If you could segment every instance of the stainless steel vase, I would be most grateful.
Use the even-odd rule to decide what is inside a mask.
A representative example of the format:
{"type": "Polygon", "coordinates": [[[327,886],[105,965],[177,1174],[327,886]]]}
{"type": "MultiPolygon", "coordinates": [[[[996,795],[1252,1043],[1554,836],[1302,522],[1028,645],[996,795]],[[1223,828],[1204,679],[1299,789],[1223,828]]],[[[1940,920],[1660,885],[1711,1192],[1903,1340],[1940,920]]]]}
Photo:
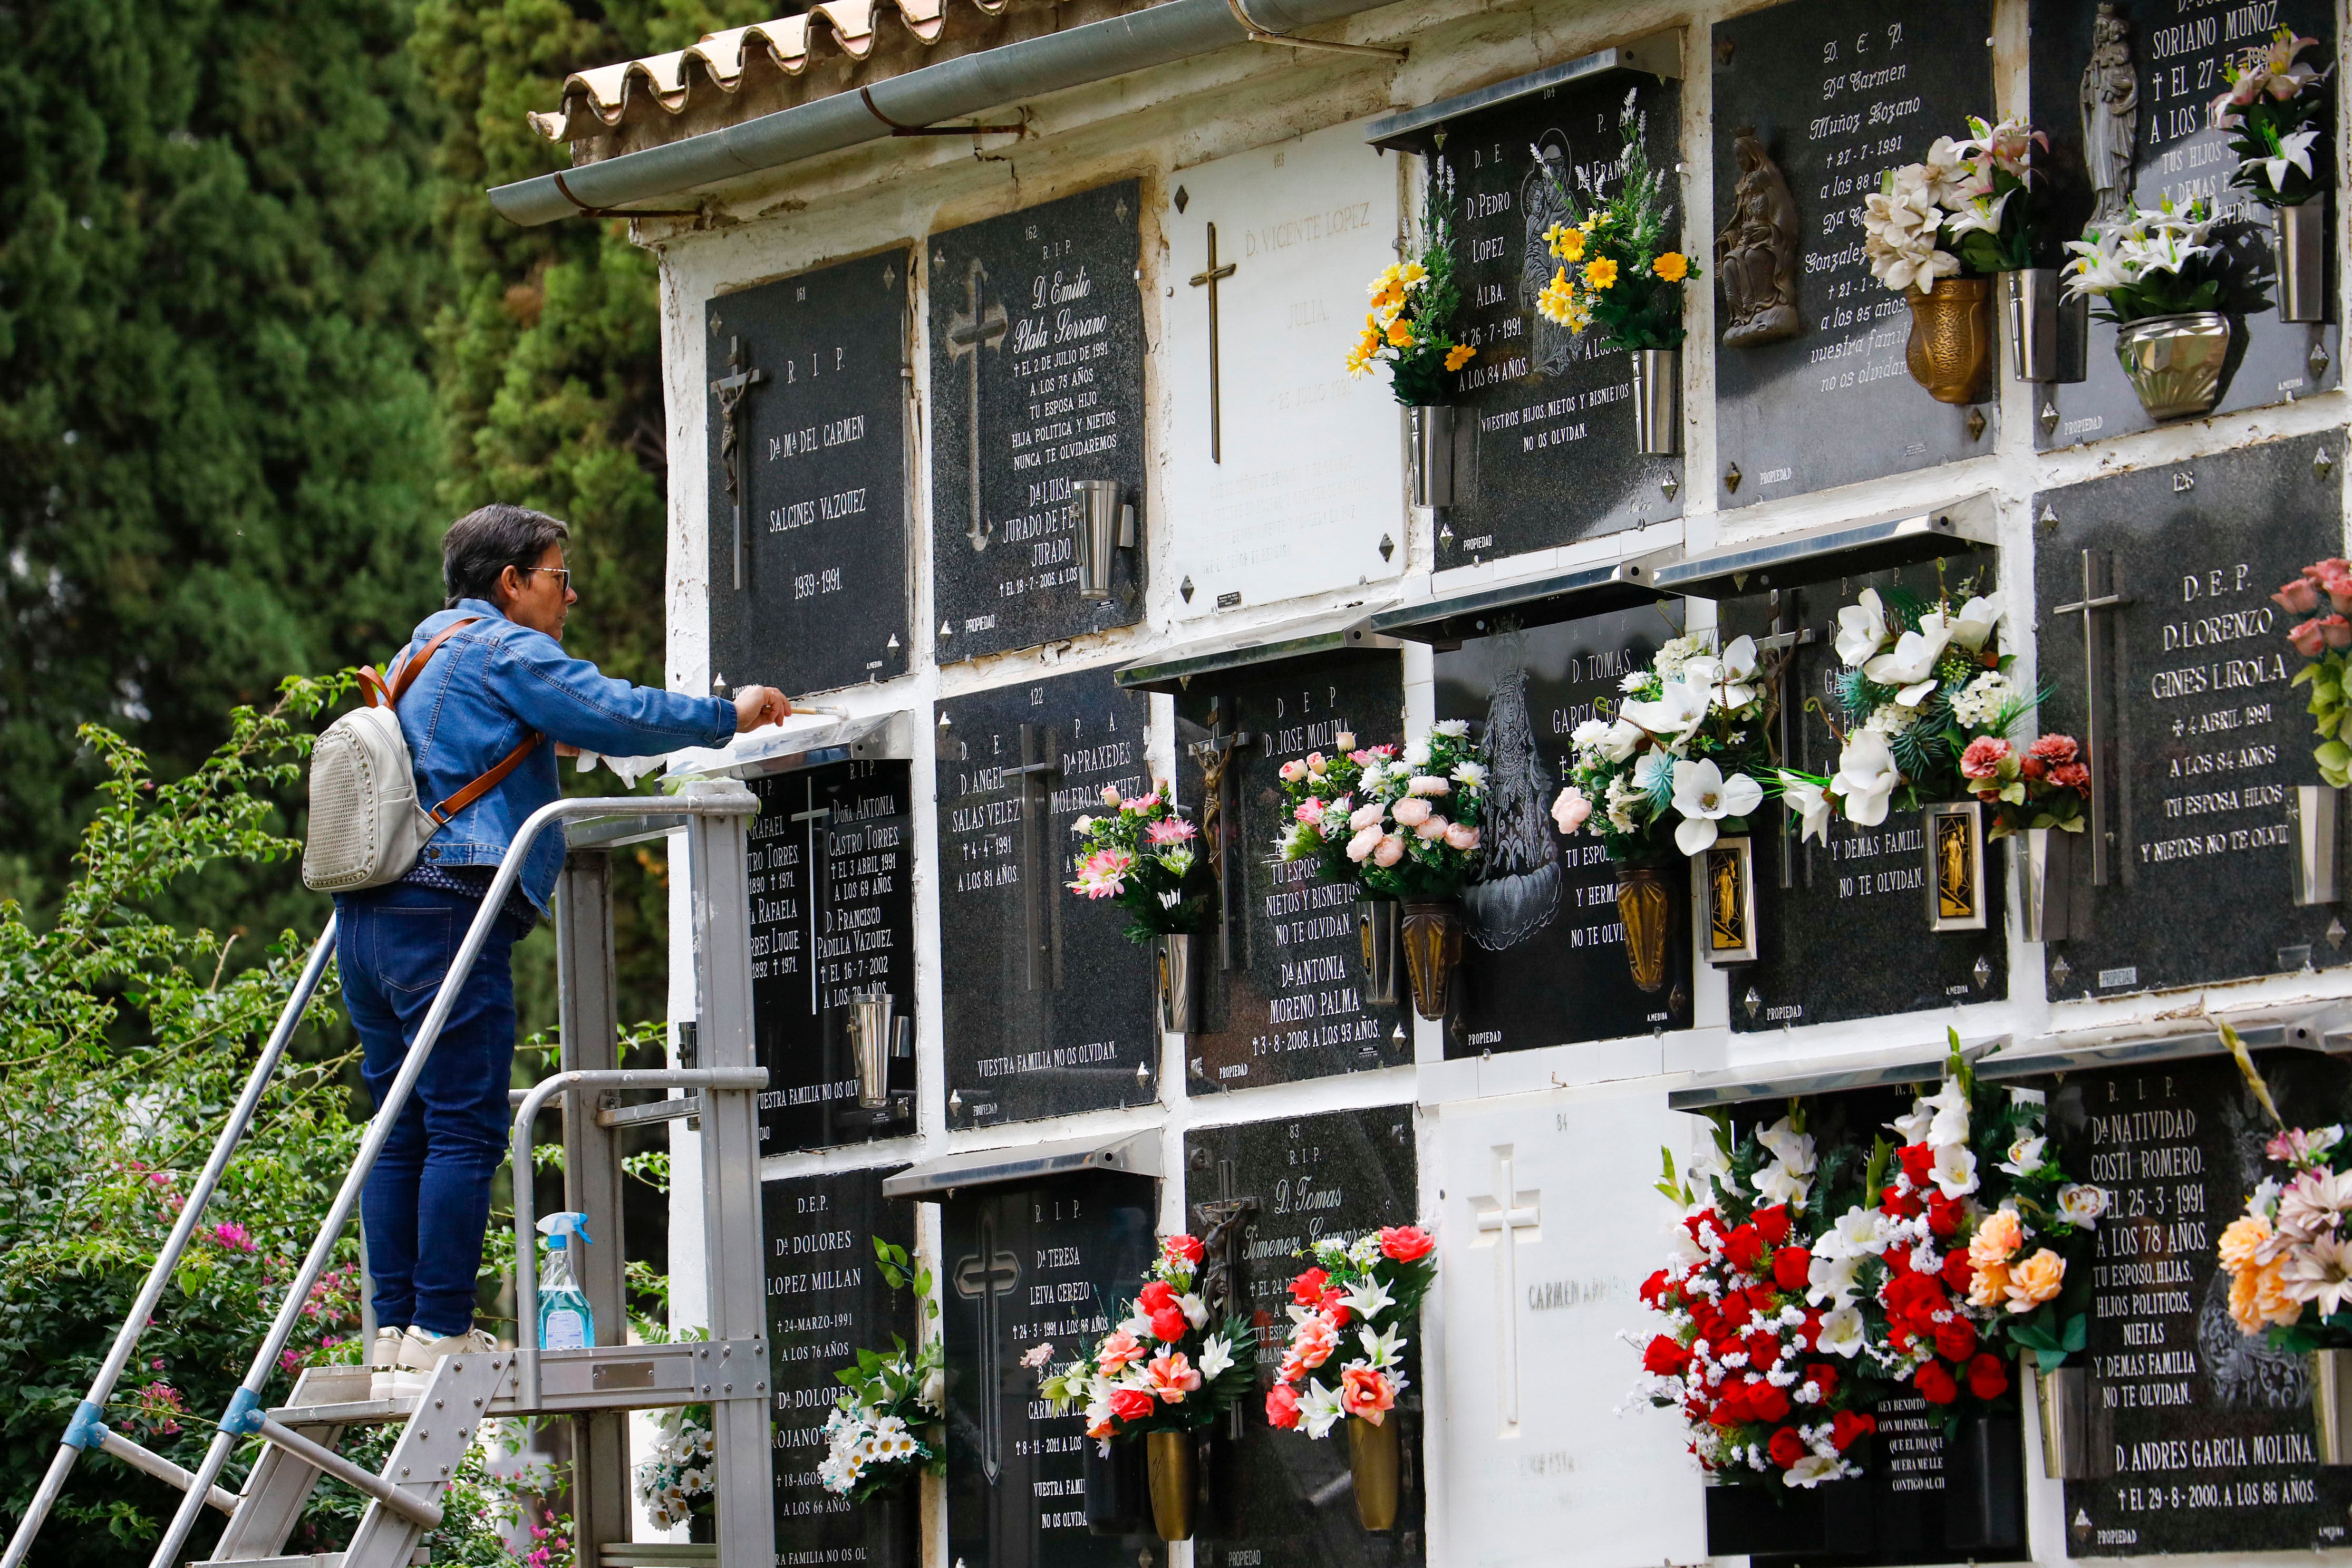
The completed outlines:
{"type": "Polygon", "coordinates": [[[2089,1413],[2087,1368],[2063,1365],[2056,1370],[2034,1373],[2044,1475],[2054,1481],[2089,1479],[2089,1413]]]}
{"type": "Polygon", "coordinates": [[[1162,1028],[1167,1032],[1187,1034],[1196,1033],[1201,1024],[1199,1001],[1203,973],[1200,959],[1202,937],[1188,934],[1167,934],[1159,939],[1159,972],[1162,1028]]]}
{"type": "Polygon", "coordinates": [[[2001,273],[2001,314],[2009,340],[2011,374],[2018,380],[2032,383],[2078,382],[2084,378],[2080,334],[2075,334],[2071,356],[2066,351],[2061,323],[2064,307],[2059,272],[2053,268],[2024,268],[2001,273]]]}
{"type": "Polygon", "coordinates": [[[2293,855],[2291,865],[2294,902],[2300,907],[2336,903],[2340,896],[2340,878],[2343,791],[2324,785],[2297,785],[2286,802],[2293,855]]]}
{"type": "Polygon", "coordinates": [[[2024,942],[2046,943],[2067,941],[2071,935],[2072,873],[2074,834],[2053,828],[2030,828],[2011,837],[2018,883],[2017,903],[2024,942]]]}
{"type": "Polygon", "coordinates": [[[895,1033],[895,1001],[887,991],[877,991],[851,998],[849,1005],[848,1027],[858,1089],[858,1105],[863,1109],[878,1109],[888,1104],[888,1063],[895,1033]]]}
{"type": "Polygon", "coordinates": [[[1370,1005],[1394,1005],[1400,1001],[1401,930],[1403,906],[1396,900],[1365,898],[1357,900],[1356,910],[1361,953],[1364,990],[1361,1001],[1370,1005]]]}
{"type": "Polygon", "coordinates": [[[1454,436],[1455,411],[1451,405],[1414,405],[1410,408],[1410,461],[1412,505],[1442,509],[1454,505],[1454,436]]]}
{"type": "Polygon", "coordinates": [[[2347,1430],[2347,1422],[2352,1422],[2352,1350],[2321,1350],[2309,1352],[2307,1361],[2318,1462],[2325,1467],[2352,1465],[2352,1430],[2347,1430]]]}
{"type": "Polygon", "coordinates": [[[2201,311],[2136,321],[2118,329],[2116,351],[2121,366],[2147,413],[2157,420],[2192,416],[2208,413],[2219,399],[2222,374],[2232,337],[2230,319],[2217,312],[2201,311]]]}
{"type": "Polygon", "coordinates": [[[1121,545],[1121,484],[1111,479],[1079,479],[1072,483],[1076,522],[1076,557],[1080,599],[1103,600],[1110,597],[1112,567],[1117,549],[1121,545]]]}
{"type": "Polygon", "coordinates": [[[2324,192],[2304,204],[2273,209],[2273,240],[2277,277],[2278,316],[2284,321],[2312,323],[2325,320],[2326,258],[2330,249],[2326,196],[2324,192]]]}
{"type": "Polygon", "coordinates": [[[1679,387],[1679,353],[1678,350],[1632,350],[1632,383],[1637,447],[1643,455],[1672,455],[1679,449],[1678,391],[1679,387]]]}

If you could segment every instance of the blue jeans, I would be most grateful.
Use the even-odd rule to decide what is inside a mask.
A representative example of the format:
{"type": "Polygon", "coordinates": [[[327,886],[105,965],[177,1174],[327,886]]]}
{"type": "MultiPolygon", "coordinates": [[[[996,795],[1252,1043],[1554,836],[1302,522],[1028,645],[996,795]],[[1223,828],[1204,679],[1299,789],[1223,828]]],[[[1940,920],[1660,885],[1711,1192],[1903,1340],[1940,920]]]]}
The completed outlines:
{"type": "MultiPolygon", "coordinates": [[[[508,1096],[516,1030],[510,954],[520,923],[503,916],[495,923],[362,1189],[362,1214],[379,1325],[417,1327],[437,1336],[460,1334],[471,1327],[493,1176],[506,1156],[509,1126],[508,1096]]],[[[338,959],[345,1005],[363,1044],[363,1078],[379,1110],[480,905],[478,900],[442,889],[395,884],[339,900],[338,959]]]]}

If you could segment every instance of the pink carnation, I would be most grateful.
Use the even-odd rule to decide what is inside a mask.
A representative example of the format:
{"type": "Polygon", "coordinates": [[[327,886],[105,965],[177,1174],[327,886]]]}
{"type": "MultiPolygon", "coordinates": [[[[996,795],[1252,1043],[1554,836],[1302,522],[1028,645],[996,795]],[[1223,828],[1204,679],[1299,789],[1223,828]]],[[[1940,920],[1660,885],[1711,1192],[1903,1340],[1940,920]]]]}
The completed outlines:
{"type": "Polygon", "coordinates": [[[2055,766],[2074,762],[2079,754],[2079,743],[2072,737],[2058,732],[2037,737],[2029,749],[2029,754],[2047,765],[2055,766]]]}
{"type": "Polygon", "coordinates": [[[1964,776],[1973,779],[1994,779],[1999,776],[2003,763],[2009,762],[2014,753],[2010,742],[1993,736],[1980,736],[1968,745],[1959,762],[1959,769],[1964,776]]]}

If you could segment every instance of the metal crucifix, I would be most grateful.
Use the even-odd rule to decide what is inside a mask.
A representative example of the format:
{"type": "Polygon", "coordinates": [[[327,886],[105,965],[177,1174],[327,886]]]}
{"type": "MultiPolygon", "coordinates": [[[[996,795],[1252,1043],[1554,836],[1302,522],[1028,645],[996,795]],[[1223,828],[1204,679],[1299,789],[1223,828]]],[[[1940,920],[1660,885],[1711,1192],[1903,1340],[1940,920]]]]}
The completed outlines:
{"type": "Polygon", "coordinates": [[[950,360],[969,357],[968,450],[971,525],[966,536],[975,552],[984,551],[990,542],[990,530],[983,518],[982,494],[982,382],[981,348],[1000,346],[1008,332],[1008,319],[1002,301],[982,305],[986,272],[983,264],[976,258],[971,261],[967,274],[968,310],[951,314],[946,334],[950,360]]]}
{"type": "Polygon", "coordinates": [[[720,449],[725,492],[733,505],[733,588],[740,592],[745,585],[748,552],[748,537],[745,523],[746,489],[740,468],[741,433],[737,419],[739,408],[751,388],[768,380],[764,372],[749,367],[740,336],[730,339],[730,374],[710,382],[711,390],[718,397],[722,425],[720,449]]]}
{"type": "Polygon", "coordinates": [[[1220,704],[1212,704],[1206,739],[1188,745],[1188,753],[1202,769],[1204,792],[1202,825],[1202,846],[1213,856],[1212,868],[1216,880],[1221,967],[1229,972],[1237,966],[1233,931],[1234,926],[1234,898],[1236,878],[1232,867],[1232,851],[1236,835],[1229,830],[1234,812],[1230,771],[1238,751],[1258,743],[1259,736],[1226,729],[1220,704]]]}
{"type": "MultiPolygon", "coordinates": [[[[1203,1247],[1199,1290],[1213,1324],[1235,1314],[1246,1315],[1246,1295],[1242,1271],[1245,1223],[1261,1209],[1258,1197],[1235,1195],[1233,1160],[1221,1158],[1217,1163],[1219,1198],[1193,1205],[1203,1247]]],[[[1237,1404],[1228,1414],[1228,1434],[1236,1438],[1242,1436],[1242,1409],[1237,1404]]],[[[1253,1338],[1248,1350],[1254,1355],[1256,1344],[1253,1338]]]]}
{"type": "Polygon", "coordinates": [[[2100,635],[2106,628],[2098,615],[2133,602],[2123,592],[2113,552],[2086,549],[2081,552],[2083,590],[2080,601],[2053,606],[2053,615],[2082,615],[2084,638],[2084,715],[2080,753],[2091,781],[2088,831],[2092,886],[2107,886],[2114,873],[2114,831],[2110,819],[2108,795],[2108,745],[2104,732],[2112,721],[2114,675],[2108,657],[2111,640],[2100,635]]]}
{"type": "Polygon", "coordinates": [[[1219,315],[1218,283],[1236,273],[1236,264],[1218,265],[1216,226],[1213,222],[1206,225],[1207,268],[1191,278],[1191,286],[1207,289],[1208,316],[1208,354],[1210,394],[1210,456],[1213,462],[1221,462],[1221,407],[1219,356],[1219,315]]]}

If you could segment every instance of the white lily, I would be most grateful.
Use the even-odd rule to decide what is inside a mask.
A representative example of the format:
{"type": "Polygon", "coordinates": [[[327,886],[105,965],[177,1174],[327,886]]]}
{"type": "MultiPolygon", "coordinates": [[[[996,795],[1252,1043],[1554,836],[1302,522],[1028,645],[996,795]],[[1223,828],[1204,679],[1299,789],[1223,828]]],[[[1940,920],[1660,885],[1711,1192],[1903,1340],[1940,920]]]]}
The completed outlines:
{"type": "Polygon", "coordinates": [[[1788,1488],[1810,1489],[1825,1481],[1839,1479],[1845,1472],[1845,1466],[1840,1458],[1817,1453],[1807,1455],[1783,1473],[1783,1483],[1788,1488]]]}
{"type": "Polygon", "coordinates": [[[1956,1079],[1946,1079],[1935,1094],[1919,1098],[1918,1108],[1934,1113],[1924,1140],[1932,1145],[1964,1144],[1969,1141],[1970,1129],[1969,1101],[1956,1079]]]}
{"type": "Polygon", "coordinates": [[[1811,1183],[1811,1177],[1784,1164],[1777,1163],[1759,1169],[1751,1182],[1766,1206],[1783,1205],[1799,1208],[1803,1207],[1809,1195],[1811,1183]]]}
{"type": "Polygon", "coordinates": [[[1853,1306],[1844,1306],[1825,1314],[1821,1323],[1817,1345],[1820,1350],[1851,1359],[1861,1350],[1865,1341],[1865,1331],[1861,1313],[1853,1306]]]}
{"type": "Polygon", "coordinates": [[[1860,1258],[1852,1255],[1830,1258],[1815,1256],[1810,1265],[1806,1299],[1812,1305],[1843,1308],[1850,1305],[1859,1294],[1858,1276],[1860,1258]]]}
{"type": "Polygon", "coordinates": [[[1835,650],[1847,668],[1857,667],[1876,653],[1885,639],[1887,629],[1881,599],[1874,589],[1864,589],[1855,604],[1842,607],[1838,614],[1838,629],[1834,641],[1835,650]]]}
{"type": "Polygon", "coordinates": [[[1377,1334],[1368,1326],[1360,1329],[1359,1337],[1370,1365],[1375,1368],[1386,1368],[1398,1363],[1404,1342],[1401,1336],[1401,1325],[1392,1325],[1388,1329],[1377,1334]]]}
{"type": "Polygon", "coordinates": [[[1394,1298],[1378,1279],[1366,1279],[1348,1288],[1342,1297],[1345,1305],[1359,1317],[1368,1321],[1394,1304],[1394,1298]]]}
{"type": "Polygon", "coordinates": [[[1828,828],[1832,816],[1833,805],[1826,792],[1826,786],[1782,771],[1779,775],[1784,802],[1801,819],[1801,843],[1809,838],[1817,838],[1826,846],[1828,828]]]}
{"type": "Polygon", "coordinates": [[[1759,1144],[1774,1156],[1776,1161],[1800,1174],[1811,1174],[1817,1167],[1816,1141],[1812,1136],[1797,1131],[1789,1117],[1785,1115],[1757,1135],[1759,1144]]]}
{"type": "Polygon", "coordinates": [[[1208,1309],[1203,1299],[1195,1294],[1187,1294],[1179,1299],[1178,1305],[1189,1323],[1196,1329],[1204,1326],[1209,1317],[1208,1309]]]}
{"type": "Polygon", "coordinates": [[[1196,1365],[1204,1380],[1213,1381],[1233,1366],[1234,1360],[1233,1346],[1223,1334],[1210,1336],[1203,1345],[1196,1365]]]}
{"type": "Polygon", "coordinates": [[[1974,1152],[1964,1142],[1937,1146],[1929,1173],[1947,1199],[1956,1200],[1977,1190],[1979,1184],[1974,1152]]]}
{"type": "Polygon", "coordinates": [[[1743,816],[1758,807],[1763,797],[1762,786],[1745,773],[1734,773],[1727,781],[1713,760],[1675,762],[1673,770],[1673,804],[1683,819],[1675,829],[1677,846],[1685,855],[1696,855],[1715,842],[1719,834],[1718,822],[1726,816],[1743,816]]]}
{"type": "Polygon", "coordinates": [[[1831,789],[1842,798],[1847,818],[1860,826],[1878,826],[1885,821],[1893,791],[1902,781],[1885,735],[1865,731],[1853,734],[1842,752],[1839,768],[1831,784],[1831,789]]]}
{"type": "Polygon", "coordinates": [[[1948,632],[1938,623],[1931,629],[1924,620],[1922,630],[1903,632],[1893,650],[1866,661],[1862,669],[1866,678],[1879,685],[1898,688],[1896,701],[1904,707],[1914,707],[1937,686],[1934,671],[1950,639],[1948,632]]]}
{"type": "Polygon", "coordinates": [[[1345,1414],[1339,1391],[1315,1380],[1308,1380],[1299,1399],[1299,1410],[1302,1427],[1311,1438],[1320,1439],[1328,1436],[1330,1429],[1345,1414]]]}
{"type": "Polygon", "coordinates": [[[1928,1131],[1933,1121],[1937,1108],[1917,1100],[1911,1112],[1895,1118],[1886,1125],[1897,1133],[1901,1142],[1906,1145],[1928,1142],[1928,1131]]]}
{"type": "Polygon", "coordinates": [[[2318,138],[2317,131],[2306,129],[2288,134],[2280,140],[2280,155],[2261,161],[2261,166],[2273,191],[2283,192],[2289,167],[2298,169],[2306,178],[2313,174],[2311,149],[2318,138]]]}

